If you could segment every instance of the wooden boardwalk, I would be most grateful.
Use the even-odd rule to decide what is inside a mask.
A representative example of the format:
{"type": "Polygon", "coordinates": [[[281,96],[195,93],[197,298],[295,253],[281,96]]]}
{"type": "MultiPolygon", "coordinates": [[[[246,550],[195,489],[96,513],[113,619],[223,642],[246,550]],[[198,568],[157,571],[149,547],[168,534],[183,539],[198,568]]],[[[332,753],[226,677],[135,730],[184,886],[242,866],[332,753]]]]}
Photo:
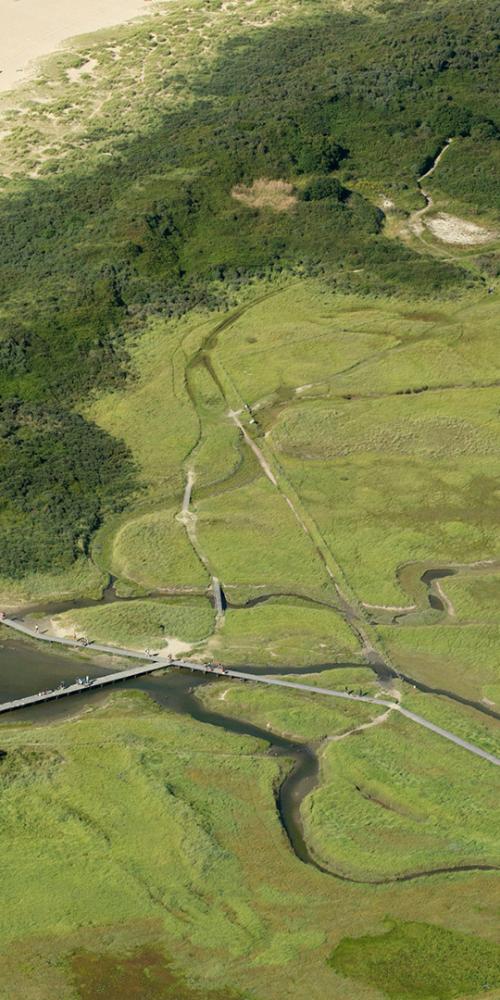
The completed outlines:
{"type": "Polygon", "coordinates": [[[134,679],[143,675],[151,674],[154,670],[158,670],[163,666],[170,665],[166,664],[151,664],[138,666],[109,674],[95,679],[90,679],[89,683],[74,683],[61,688],[46,691],[4,703],[0,703],[0,714],[59,699],[71,695],[80,694],[130,679],[134,679]]]}
{"type": "Polygon", "coordinates": [[[144,664],[120,671],[111,673],[82,684],[77,683],[50,691],[42,692],[23,698],[0,704],[0,714],[58,699],[67,696],[105,687],[123,681],[136,678],[169,667],[181,668],[211,676],[221,676],[243,682],[251,682],[295,690],[310,696],[318,695],[359,702],[392,709],[418,725],[495,765],[500,767],[500,758],[408,710],[395,701],[310,685],[263,675],[251,674],[219,666],[197,663],[190,660],[168,659],[152,653],[141,653],[123,648],[94,643],[83,646],[78,640],[52,636],[34,629],[19,620],[4,617],[0,623],[32,638],[56,645],[61,645],[78,650],[106,652],[115,655],[148,661],[144,664]]]}

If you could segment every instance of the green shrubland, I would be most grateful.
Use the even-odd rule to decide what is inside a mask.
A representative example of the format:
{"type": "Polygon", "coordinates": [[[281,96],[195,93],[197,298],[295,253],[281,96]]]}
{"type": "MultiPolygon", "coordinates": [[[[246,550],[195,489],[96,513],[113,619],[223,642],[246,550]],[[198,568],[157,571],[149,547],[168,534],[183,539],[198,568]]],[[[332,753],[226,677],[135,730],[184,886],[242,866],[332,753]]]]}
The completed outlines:
{"type": "MultiPolygon", "coordinates": [[[[417,178],[449,135],[461,136],[438,181],[445,193],[483,208],[493,194],[490,169],[498,142],[495,120],[495,16],[490,0],[482,0],[472,10],[464,3],[397,7],[397,17],[380,5],[374,12],[301,8],[258,31],[244,25],[214,47],[184,77],[165,38],[185,15],[181,5],[155,25],[154,68],[148,75],[149,116],[139,134],[135,125],[141,100],[129,94],[126,116],[118,134],[112,123],[89,125],[89,147],[58,160],[50,157],[38,178],[18,178],[4,187],[0,252],[0,293],[2,300],[2,401],[52,410],[57,399],[61,424],[72,422],[67,407],[80,406],[92,391],[119,387],[131,372],[127,333],[141,330],[150,316],[173,317],[200,306],[210,309],[231,304],[249,282],[286,273],[317,273],[334,288],[401,295],[454,295],[475,280],[452,262],[427,257],[384,235],[382,212],[356,189],[365,182],[405,201],[417,178]],[[290,212],[247,206],[231,197],[233,186],[260,178],[285,178],[302,194],[290,212]],[[478,141],[484,172],[463,170],[463,158],[478,141]],[[163,88],[177,88],[177,99],[162,107],[159,97],[163,88]]],[[[70,564],[108,509],[94,511],[95,471],[79,477],[80,506],[68,519],[85,521],[77,539],[68,528],[55,544],[52,511],[58,502],[49,481],[57,474],[57,457],[43,455],[43,441],[33,441],[30,457],[34,478],[29,504],[36,520],[24,552],[8,503],[2,511],[2,525],[16,541],[16,556],[4,570],[12,575],[70,564]]],[[[150,40],[146,27],[125,34],[131,56],[150,40]]],[[[127,492],[121,475],[108,486],[110,505],[123,505],[127,492]]],[[[19,513],[25,499],[23,488],[14,477],[9,501],[19,513]]],[[[20,163],[38,134],[34,121],[19,145],[20,163]]],[[[104,76],[113,70],[105,44],[97,61],[104,76]]],[[[79,437],[96,440],[92,424],[80,425],[79,437]]],[[[120,444],[110,444],[123,467],[128,460],[120,444]]],[[[190,12],[197,31],[201,30],[203,11],[190,12]]],[[[89,460],[94,470],[102,463],[99,447],[89,460]]],[[[62,91],[56,121],[68,106],[62,91]]],[[[4,431],[2,449],[8,457],[9,441],[4,431]]]]}
{"type": "Polygon", "coordinates": [[[87,422],[80,416],[58,407],[14,401],[3,405],[0,417],[0,426],[3,437],[0,449],[0,476],[3,484],[0,518],[0,574],[19,580],[30,572],[65,571],[80,557],[88,555],[91,538],[107,514],[122,508],[134,487],[134,467],[126,448],[100,428],[87,422]]]}

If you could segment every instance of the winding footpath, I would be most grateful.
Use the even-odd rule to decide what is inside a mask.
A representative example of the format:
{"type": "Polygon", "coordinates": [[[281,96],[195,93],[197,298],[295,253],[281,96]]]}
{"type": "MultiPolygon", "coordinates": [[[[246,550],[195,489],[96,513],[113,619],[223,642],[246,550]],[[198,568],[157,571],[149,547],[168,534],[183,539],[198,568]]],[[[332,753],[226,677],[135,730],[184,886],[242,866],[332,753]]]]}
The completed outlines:
{"type": "Polygon", "coordinates": [[[295,690],[308,695],[319,695],[366,703],[398,712],[406,718],[496,766],[500,766],[500,758],[425,719],[394,701],[363,695],[357,695],[346,692],[288,681],[269,676],[251,674],[222,667],[198,663],[188,660],[175,659],[169,660],[157,655],[96,643],[91,643],[84,646],[76,640],[53,636],[38,631],[15,619],[4,617],[0,623],[26,636],[51,644],[60,645],[81,650],[101,652],[147,661],[145,665],[138,666],[91,680],[87,683],[80,683],[0,704],[0,714],[86,691],[103,687],[169,667],[175,667],[236,680],[295,690]]]}
{"type": "Polygon", "coordinates": [[[448,138],[445,143],[426,172],[418,178],[417,183],[425,202],[424,207],[412,213],[409,220],[410,227],[416,235],[420,236],[424,233],[425,229],[422,218],[429,210],[433,205],[433,200],[431,194],[423,188],[422,182],[433,174],[440,161],[453,141],[453,138],[448,138]]]}

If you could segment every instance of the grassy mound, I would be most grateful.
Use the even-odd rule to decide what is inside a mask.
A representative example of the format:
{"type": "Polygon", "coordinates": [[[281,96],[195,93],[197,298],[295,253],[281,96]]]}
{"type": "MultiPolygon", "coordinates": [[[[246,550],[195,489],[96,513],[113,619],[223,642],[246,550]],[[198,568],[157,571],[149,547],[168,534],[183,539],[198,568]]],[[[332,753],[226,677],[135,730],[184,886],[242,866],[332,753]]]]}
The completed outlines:
{"type": "Polygon", "coordinates": [[[170,636],[191,643],[205,638],[211,633],[214,622],[214,614],[207,601],[184,601],[177,603],[164,599],[127,601],[82,609],[76,609],[58,616],[54,620],[60,627],[85,635],[94,641],[139,649],[147,647],[161,646],[170,636]]]}

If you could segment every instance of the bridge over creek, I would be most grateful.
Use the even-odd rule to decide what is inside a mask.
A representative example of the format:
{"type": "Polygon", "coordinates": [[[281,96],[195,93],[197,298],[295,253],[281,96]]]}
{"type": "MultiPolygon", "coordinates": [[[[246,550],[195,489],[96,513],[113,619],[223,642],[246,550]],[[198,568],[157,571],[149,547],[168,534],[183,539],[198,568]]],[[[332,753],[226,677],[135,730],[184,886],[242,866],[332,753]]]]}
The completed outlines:
{"type": "Polygon", "coordinates": [[[136,651],[92,642],[85,645],[75,639],[53,636],[27,625],[22,621],[3,616],[0,620],[1,624],[33,639],[55,645],[93,652],[102,652],[146,662],[121,671],[112,672],[101,677],[32,695],[0,704],[0,715],[30,706],[114,684],[167,668],[180,668],[202,673],[208,676],[219,676],[240,681],[292,689],[308,695],[331,697],[367,703],[396,711],[418,725],[495,765],[500,767],[500,758],[476,745],[408,710],[396,701],[314,686],[263,675],[257,675],[209,664],[180,659],[167,659],[158,654],[136,651]]]}

